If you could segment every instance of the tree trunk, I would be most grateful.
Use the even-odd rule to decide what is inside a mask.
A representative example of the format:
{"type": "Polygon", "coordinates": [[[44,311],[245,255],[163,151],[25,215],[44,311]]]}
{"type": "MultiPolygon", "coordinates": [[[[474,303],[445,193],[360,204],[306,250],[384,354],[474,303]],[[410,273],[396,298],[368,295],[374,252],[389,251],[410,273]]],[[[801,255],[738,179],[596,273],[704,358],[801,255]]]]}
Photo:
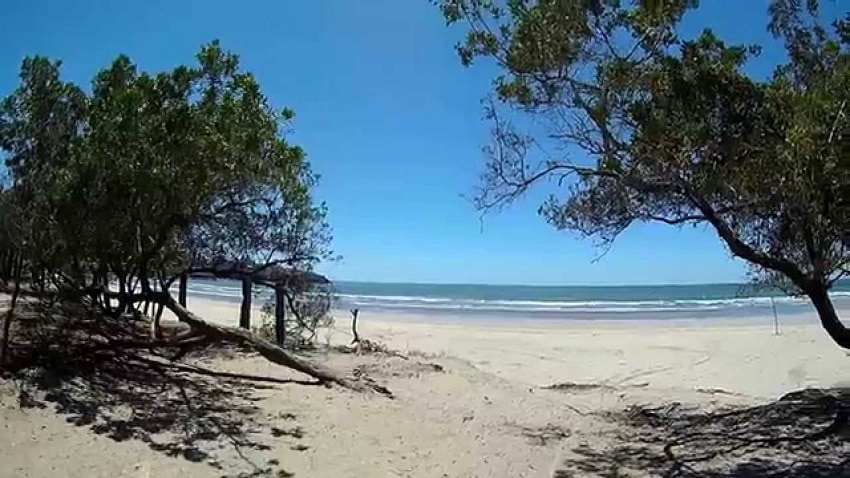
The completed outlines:
{"type": "Polygon", "coordinates": [[[181,306],[186,307],[187,301],[187,289],[188,277],[185,272],[180,275],[179,282],[178,301],[181,306]]]}
{"type": "Polygon", "coordinates": [[[228,327],[209,323],[180,305],[170,297],[164,298],[164,303],[180,320],[189,324],[192,329],[203,334],[213,340],[222,340],[232,343],[249,345],[262,356],[272,362],[295,370],[317,379],[324,383],[334,383],[350,389],[359,390],[370,389],[391,397],[391,393],[385,388],[381,386],[355,382],[341,377],[330,371],[292,355],[281,348],[241,328],[228,327]]]}
{"type": "Polygon", "coordinates": [[[13,253],[10,251],[4,255],[3,262],[3,266],[2,275],[3,279],[10,279],[13,274],[14,261],[15,257],[13,253]]]}
{"type": "Polygon", "coordinates": [[[10,338],[11,324],[18,297],[20,294],[20,277],[22,262],[22,257],[19,256],[14,267],[13,276],[15,283],[11,298],[10,305],[5,318],[3,326],[3,335],[2,350],[0,350],[0,369],[5,370],[7,365],[8,349],[10,338]]]}
{"type": "Polygon", "coordinates": [[[250,330],[250,318],[252,294],[252,278],[248,276],[242,278],[242,299],[239,324],[242,329],[250,330]]]}
{"type": "MultiPolygon", "coordinates": [[[[124,294],[133,293],[132,287],[128,287],[128,282],[132,279],[128,279],[126,275],[118,276],[118,281],[120,297],[117,302],[117,314],[120,315],[125,313],[130,304],[126,304],[123,298],[124,294]]],[[[147,307],[144,313],[147,314],[147,307]]]]}
{"type": "Polygon", "coordinates": [[[285,340],[285,317],[286,297],[281,287],[275,287],[275,327],[276,341],[277,345],[283,347],[285,340]]]}
{"type": "MultiPolygon", "coordinates": [[[[98,278],[97,285],[102,286],[104,291],[109,291],[109,277],[108,273],[105,269],[98,274],[98,278]]],[[[107,314],[113,315],[112,303],[111,299],[105,294],[101,294],[101,299],[104,308],[107,312],[107,314]]]]}
{"type": "Polygon", "coordinates": [[[161,320],[164,309],[164,305],[160,303],[157,307],[156,312],[154,318],[152,322],[152,340],[161,339],[162,337],[161,320]]]}
{"type": "Polygon", "coordinates": [[[806,292],[813,304],[817,312],[823,327],[834,341],[840,346],[846,349],[850,349],[850,330],[841,321],[828,294],[826,287],[818,285],[809,288],[806,292]]]}

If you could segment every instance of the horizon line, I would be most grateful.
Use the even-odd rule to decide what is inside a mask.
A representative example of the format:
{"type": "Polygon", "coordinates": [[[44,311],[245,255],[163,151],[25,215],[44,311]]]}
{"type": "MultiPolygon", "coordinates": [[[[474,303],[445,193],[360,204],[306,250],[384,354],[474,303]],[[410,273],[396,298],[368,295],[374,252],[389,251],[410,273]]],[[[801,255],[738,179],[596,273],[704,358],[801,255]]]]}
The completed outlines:
{"type": "MultiPolygon", "coordinates": [[[[677,287],[700,286],[713,286],[717,285],[728,286],[757,286],[757,283],[744,281],[740,282],[691,282],[669,283],[639,283],[599,284],[554,283],[534,284],[506,283],[485,283],[463,282],[392,281],[340,279],[328,278],[333,283],[363,283],[389,285],[423,285],[446,286],[484,286],[507,287],[573,287],[596,288],[639,287],[677,287]]],[[[763,287],[770,287],[767,284],[763,287]]]]}

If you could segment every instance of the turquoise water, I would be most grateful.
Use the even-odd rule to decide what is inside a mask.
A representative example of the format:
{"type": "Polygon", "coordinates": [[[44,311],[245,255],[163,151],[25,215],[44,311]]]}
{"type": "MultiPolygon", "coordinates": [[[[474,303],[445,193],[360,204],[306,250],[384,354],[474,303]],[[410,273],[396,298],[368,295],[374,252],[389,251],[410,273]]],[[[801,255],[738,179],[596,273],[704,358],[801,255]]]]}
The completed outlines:
{"type": "MultiPolygon", "coordinates": [[[[781,315],[811,313],[811,305],[804,299],[789,297],[777,290],[755,288],[751,285],[739,284],[662,285],[652,286],[520,286],[459,284],[436,284],[337,282],[335,286],[338,298],[337,306],[342,309],[357,308],[364,310],[387,311],[421,314],[444,314],[474,316],[520,316],[531,318],[609,319],[738,317],[771,315],[774,309],[781,315]]],[[[231,281],[192,280],[188,286],[191,294],[219,300],[238,301],[241,293],[239,284],[231,281]]],[[[838,308],[850,307],[850,282],[838,283],[832,294],[838,308]]]]}

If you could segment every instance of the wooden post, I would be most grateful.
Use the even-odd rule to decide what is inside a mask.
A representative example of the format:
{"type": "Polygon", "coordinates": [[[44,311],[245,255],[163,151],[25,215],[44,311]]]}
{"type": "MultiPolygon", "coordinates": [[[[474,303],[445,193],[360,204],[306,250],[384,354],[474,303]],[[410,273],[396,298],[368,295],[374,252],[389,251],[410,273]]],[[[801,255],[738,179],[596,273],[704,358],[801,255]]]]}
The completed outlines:
{"type": "Polygon", "coordinates": [[[283,287],[279,285],[275,287],[275,326],[276,342],[278,346],[283,347],[285,340],[285,319],[286,297],[283,287]]]}
{"type": "Polygon", "coordinates": [[[252,293],[252,278],[246,275],[242,279],[242,299],[239,324],[241,328],[250,330],[250,317],[252,293]]]}
{"type": "Polygon", "coordinates": [[[360,342],[359,336],[357,332],[357,321],[359,313],[359,309],[351,309],[352,319],[352,329],[353,339],[351,343],[352,345],[356,344],[360,342]]]}
{"type": "Polygon", "coordinates": [[[774,297],[772,296],[770,297],[774,321],[774,335],[780,335],[780,332],[778,316],[775,304],[774,297]]]}
{"type": "Polygon", "coordinates": [[[187,303],[186,294],[187,296],[187,286],[188,278],[186,273],[184,272],[179,279],[178,302],[181,306],[186,307],[187,303]]]}

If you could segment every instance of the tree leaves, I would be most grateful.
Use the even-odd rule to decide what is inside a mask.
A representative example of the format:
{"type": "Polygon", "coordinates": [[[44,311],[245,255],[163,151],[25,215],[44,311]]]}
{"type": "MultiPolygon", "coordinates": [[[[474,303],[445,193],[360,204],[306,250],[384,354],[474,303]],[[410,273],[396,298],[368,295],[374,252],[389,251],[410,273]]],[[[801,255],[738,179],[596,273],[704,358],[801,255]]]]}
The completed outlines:
{"type": "Polygon", "coordinates": [[[11,192],[19,209],[22,228],[43,239],[28,252],[30,259],[62,268],[71,264],[82,273],[107,270],[122,278],[138,276],[145,281],[154,276],[172,276],[193,265],[211,266],[221,260],[247,265],[281,263],[307,270],[329,255],[330,236],[323,205],[314,205],[310,191],[316,180],[300,147],[290,145],[280,132],[294,114],[290,109],[272,109],[252,74],[240,71],[238,58],[215,41],[200,48],[195,66],[180,65],[169,71],[154,73],[140,71],[127,56],[120,56],[94,76],[91,95],[60,79],[59,64],[37,56],[23,62],[20,87],[3,101],[0,111],[0,146],[7,154],[13,185],[11,192]],[[53,250],[49,261],[39,251],[53,250]]]}
{"type": "MultiPolygon", "coordinates": [[[[688,9],[699,6],[695,1],[578,2],[564,1],[506,2],[508,15],[493,15],[499,7],[487,2],[448,0],[441,2],[449,24],[464,20],[470,30],[460,49],[462,63],[469,64],[475,57],[491,57],[501,69],[494,86],[501,105],[489,105],[488,116],[494,121],[493,144],[484,149],[487,160],[476,205],[483,209],[499,208],[542,182],[554,182],[564,189],[541,205],[540,214],[556,228],[572,230],[610,242],[634,221],[654,221],[675,225],[705,223],[712,226],[733,254],[751,262],[757,276],[775,281],[778,273],[820,301],[826,296],[820,292],[848,273],[850,253],[846,239],[850,225],[850,145],[848,111],[850,72],[846,19],[824,26],[816,1],[775,0],[770,3],[768,29],[785,43],[789,60],[777,66],[774,77],[766,81],[750,77],[742,70],[749,58],[760,53],[760,45],[727,45],[708,28],[692,39],[679,38],[678,23],[688,9]],[[518,131],[511,120],[523,116],[536,127],[533,136],[518,131]]],[[[845,331],[841,343],[850,343],[850,331],[845,331]]]]}

